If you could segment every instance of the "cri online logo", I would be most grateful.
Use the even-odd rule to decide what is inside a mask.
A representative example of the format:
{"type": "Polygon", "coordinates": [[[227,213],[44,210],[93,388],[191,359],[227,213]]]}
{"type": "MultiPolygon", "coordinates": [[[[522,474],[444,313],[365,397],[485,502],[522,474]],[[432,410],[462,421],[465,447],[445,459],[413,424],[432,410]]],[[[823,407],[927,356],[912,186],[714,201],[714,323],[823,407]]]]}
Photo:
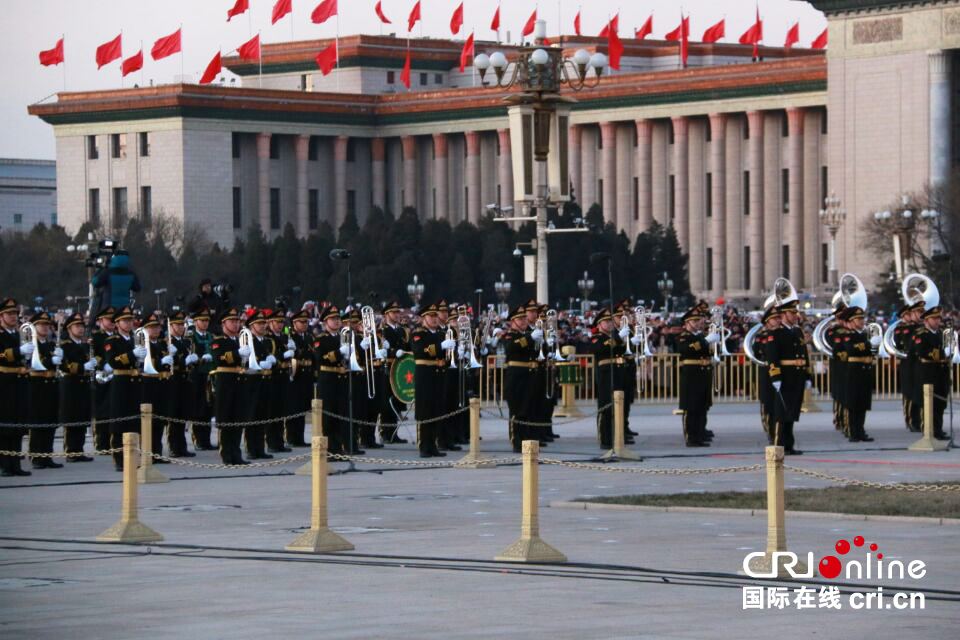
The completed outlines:
{"type": "MultiPolygon", "coordinates": [[[[793,578],[813,578],[812,566],[813,552],[807,552],[807,573],[800,573],[793,571],[799,558],[792,552],[774,552],[769,572],[761,573],[751,570],[749,563],[755,557],[765,557],[765,552],[757,552],[746,555],[742,566],[746,574],[754,578],[776,577],[779,557],[789,560],[782,565],[793,578]]],[[[878,545],[870,542],[865,564],[849,558],[846,563],[845,579],[880,578],[884,577],[883,553],[876,553],[874,566],[872,552],[878,552],[878,545]]],[[[831,579],[837,578],[844,570],[844,563],[837,556],[827,555],[818,563],[817,570],[822,578],[831,579]]],[[[905,567],[898,559],[886,564],[887,579],[904,579],[905,567]]],[[[912,579],[921,579],[925,574],[925,563],[919,560],[912,560],[906,568],[906,572],[912,579]]],[[[838,540],[835,545],[836,553],[842,557],[851,552],[851,544],[846,540],[838,540]]],[[[865,545],[865,537],[857,535],[853,539],[853,545],[859,548],[865,545]]]]}

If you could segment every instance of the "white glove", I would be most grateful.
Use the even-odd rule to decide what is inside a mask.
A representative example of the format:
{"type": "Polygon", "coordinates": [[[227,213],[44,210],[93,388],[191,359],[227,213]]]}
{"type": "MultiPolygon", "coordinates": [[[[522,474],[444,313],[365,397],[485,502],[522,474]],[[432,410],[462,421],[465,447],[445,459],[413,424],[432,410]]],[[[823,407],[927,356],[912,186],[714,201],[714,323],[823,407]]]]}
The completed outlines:
{"type": "Polygon", "coordinates": [[[267,360],[261,361],[259,364],[260,368],[264,370],[268,370],[272,368],[273,364],[268,358],[267,360]]]}
{"type": "Polygon", "coordinates": [[[712,332],[706,336],[706,342],[711,345],[715,343],[720,341],[720,337],[718,333],[712,332]]]}
{"type": "Polygon", "coordinates": [[[552,337],[548,337],[546,341],[547,345],[552,347],[554,345],[555,341],[555,339],[551,336],[552,337]]]}
{"type": "Polygon", "coordinates": [[[642,342],[642,337],[638,335],[637,336],[633,336],[630,340],[630,342],[634,345],[640,345],[642,342]]]}
{"type": "Polygon", "coordinates": [[[442,349],[447,350],[454,348],[456,345],[456,341],[451,339],[445,339],[440,345],[442,349]]]}
{"type": "Polygon", "coordinates": [[[32,356],[34,349],[32,342],[26,342],[20,346],[20,353],[25,356],[32,356]]]}
{"type": "Polygon", "coordinates": [[[145,347],[138,346],[133,348],[133,354],[137,359],[142,360],[146,357],[147,352],[145,347]]]}
{"type": "Polygon", "coordinates": [[[288,360],[293,358],[295,354],[295,350],[291,349],[288,349],[288,350],[284,352],[282,356],[284,360],[288,360]]]}
{"type": "Polygon", "coordinates": [[[204,354],[201,358],[204,362],[212,362],[213,358],[212,354],[206,353],[208,354],[204,354]]]}
{"type": "Polygon", "coordinates": [[[269,354],[266,359],[267,361],[271,363],[271,366],[275,364],[276,364],[276,359],[274,355],[273,354],[269,354]]]}
{"type": "Polygon", "coordinates": [[[399,358],[405,355],[407,352],[401,349],[398,349],[396,352],[396,357],[399,358]]]}
{"type": "Polygon", "coordinates": [[[381,348],[381,349],[377,351],[375,355],[377,359],[384,359],[388,356],[388,352],[386,348],[381,348]]]}
{"type": "Polygon", "coordinates": [[[178,350],[176,346],[175,345],[171,343],[168,348],[168,354],[172,356],[176,354],[178,350]]]}
{"type": "Polygon", "coordinates": [[[339,347],[339,351],[343,357],[348,357],[350,353],[350,345],[348,344],[344,344],[339,347]]]}
{"type": "Polygon", "coordinates": [[[624,327],[619,330],[619,334],[620,338],[624,340],[628,339],[630,335],[630,331],[629,327],[624,327]]]}
{"type": "Polygon", "coordinates": [[[880,345],[881,341],[881,337],[875,335],[870,337],[870,343],[872,347],[877,347],[880,345]]]}
{"type": "Polygon", "coordinates": [[[390,345],[389,341],[385,338],[381,340],[381,344],[384,349],[389,349],[390,345]]]}
{"type": "Polygon", "coordinates": [[[463,347],[458,346],[457,350],[457,354],[459,358],[463,358],[465,354],[463,347]]]}
{"type": "Polygon", "coordinates": [[[295,350],[296,346],[294,340],[293,342],[292,338],[288,338],[288,341],[286,346],[288,350],[295,350]]]}
{"type": "Polygon", "coordinates": [[[241,358],[248,358],[251,353],[251,348],[246,345],[239,347],[238,352],[241,358]]]}
{"type": "Polygon", "coordinates": [[[499,338],[504,332],[502,328],[497,327],[493,329],[492,334],[493,338],[499,338]]]}
{"type": "Polygon", "coordinates": [[[167,366],[172,366],[173,364],[173,356],[169,354],[161,358],[161,364],[167,366]]]}
{"type": "Polygon", "coordinates": [[[96,359],[91,359],[84,363],[83,367],[85,371],[91,372],[96,369],[97,361],[96,359]]]}
{"type": "Polygon", "coordinates": [[[189,366],[194,364],[199,361],[199,357],[195,354],[189,354],[185,359],[185,364],[189,366]]]}
{"type": "Polygon", "coordinates": [[[365,350],[369,349],[370,347],[370,341],[369,337],[364,337],[360,342],[360,347],[365,350]]]}
{"type": "Polygon", "coordinates": [[[783,383],[780,381],[774,381],[773,380],[772,385],[777,392],[779,392],[783,383]]]}
{"type": "Polygon", "coordinates": [[[108,375],[112,375],[113,373],[113,368],[108,364],[104,364],[103,369],[104,373],[108,375]]]}
{"type": "Polygon", "coordinates": [[[52,363],[56,366],[59,366],[62,362],[62,358],[63,357],[54,355],[51,359],[52,363]]]}
{"type": "Polygon", "coordinates": [[[811,380],[806,380],[805,384],[805,388],[808,390],[813,388],[812,387],[813,385],[811,380]]]}
{"type": "Polygon", "coordinates": [[[53,357],[61,358],[61,362],[64,354],[62,348],[58,347],[54,349],[53,353],[53,357]]]}
{"type": "Polygon", "coordinates": [[[543,331],[540,329],[534,329],[531,333],[531,338],[536,341],[541,341],[543,338],[543,331]]]}

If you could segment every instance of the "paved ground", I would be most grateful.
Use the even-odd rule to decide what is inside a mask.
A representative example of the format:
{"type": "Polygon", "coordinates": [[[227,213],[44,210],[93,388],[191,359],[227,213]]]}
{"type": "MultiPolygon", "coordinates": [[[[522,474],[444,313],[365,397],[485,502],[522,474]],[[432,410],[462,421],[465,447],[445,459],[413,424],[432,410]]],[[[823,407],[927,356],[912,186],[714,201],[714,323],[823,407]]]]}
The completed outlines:
{"type": "MultiPolygon", "coordinates": [[[[0,637],[195,638],[331,637],[344,638],[398,637],[721,638],[776,633],[781,637],[955,637],[960,614],[960,551],[958,526],[813,518],[787,518],[788,547],[820,558],[832,552],[835,541],[860,535],[877,544],[886,561],[924,560],[928,573],[921,579],[855,580],[843,590],[842,609],[743,610],[742,587],[762,583],[736,576],[745,554],[764,549],[767,522],[761,517],[688,513],[644,513],[548,508],[547,503],[590,495],[764,488],[762,473],[653,476],[541,466],[541,534],[570,558],[566,566],[516,566],[491,561],[519,535],[520,467],[511,464],[490,470],[400,469],[379,464],[361,466],[381,472],[334,475],[329,479],[330,525],[356,546],[356,552],[317,557],[282,550],[309,522],[309,479],[283,470],[208,471],[169,465],[159,467],[173,482],[141,487],[141,519],[165,536],[165,542],[147,547],[95,544],[93,538],[118,518],[120,478],[105,458],[94,462],[0,480],[0,637]],[[886,605],[896,591],[925,593],[925,610],[852,610],[850,590],[875,591],[883,585],[886,605]]],[[[868,431],[878,439],[869,445],[849,445],[831,428],[829,413],[806,414],[797,429],[799,446],[808,453],[788,463],[843,476],[888,481],[960,480],[960,459],[955,452],[923,454],[904,451],[916,436],[904,430],[897,405],[881,402],[868,420],[868,431]]],[[[669,415],[670,407],[634,408],[630,424],[642,434],[633,448],[646,456],[642,468],[723,467],[761,462],[764,440],[752,405],[722,405],[710,414],[717,445],[709,449],[681,449],[679,418],[669,415]]],[[[557,427],[564,437],[544,450],[546,456],[583,461],[597,454],[592,419],[557,427]]],[[[492,416],[482,422],[485,452],[506,454],[506,424],[492,416]]],[[[411,445],[376,451],[377,456],[414,459],[411,445]]],[[[788,473],[787,487],[823,487],[818,481],[788,473]]],[[[866,554],[856,548],[846,557],[863,560],[866,554]]],[[[194,460],[215,462],[209,452],[194,460]]],[[[839,582],[817,579],[814,587],[839,582]]]]}

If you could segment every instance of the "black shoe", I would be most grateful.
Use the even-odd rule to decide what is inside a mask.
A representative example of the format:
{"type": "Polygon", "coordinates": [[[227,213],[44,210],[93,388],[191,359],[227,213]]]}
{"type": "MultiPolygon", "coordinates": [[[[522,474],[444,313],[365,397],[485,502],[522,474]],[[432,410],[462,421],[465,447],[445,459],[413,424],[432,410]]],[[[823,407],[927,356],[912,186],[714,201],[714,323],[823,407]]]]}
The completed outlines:
{"type": "Polygon", "coordinates": [[[305,442],[292,442],[287,444],[291,447],[301,448],[306,447],[310,447],[311,445],[305,442]]]}
{"type": "Polygon", "coordinates": [[[269,452],[272,453],[281,453],[292,452],[292,449],[288,447],[281,446],[280,448],[269,448],[269,452]]]}
{"type": "Polygon", "coordinates": [[[712,439],[714,436],[715,435],[713,431],[708,429],[706,430],[705,431],[705,435],[707,438],[712,439]]]}
{"type": "Polygon", "coordinates": [[[247,456],[250,458],[253,459],[273,459],[274,457],[273,455],[266,453],[257,453],[259,454],[247,456]]]}
{"type": "Polygon", "coordinates": [[[213,451],[217,450],[217,448],[211,445],[205,445],[199,446],[199,445],[195,447],[199,451],[213,451]]]}
{"type": "Polygon", "coordinates": [[[19,469],[14,470],[14,475],[23,477],[32,475],[33,474],[29,471],[22,469],[17,468],[19,469]]]}
{"type": "Polygon", "coordinates": [[[251,463],[247,461],[247,460],[242,459],[237,459],[235,460],[231,463],[229,463],[233,465],[242,466],[248,465],[251,463]]]}
{"type": "Polygon", "coordinates": [[[709,445],[710,444],[700,441],[690,441],[685,444],[686,447],[708,447],[709,445]]]}
{"type": "Polygon", "coordinates": [[[950,438],[947,434],[943,433],[939,433],[941,434],[934,434],[934,438],[937,440],[946,441],[950,440],[950,438]]]}
{"type": "Polygon", "coordinates": [[[93,462],[94,458],[84,455],[79,456],[69,457],[65,460],[72,463],[75,462],[93,462]]]}
{"type": "MultiPolygon", "coordinates": [[[[625,435],[630,436],[635,436],[640,435],[636,432],[628,428],[625,432],[625,435]]],[[[558,437],[560,436],[555,436],[558,437]]]]}
{"type": "Polygon", "coordinates": [[[159,458],[154,458],[153,460],[153,464],[169,464],[171,463],[167,460],[159,458]]]}
{"type": "MultiPolygon", "coordinates": [[[[550,437],[554,439],[555,439],[562,437],[558,434],[554,432],[551,432],[550,437]]],[[[639,434],[633,433],[630,434],[634,435],[638,435],[639,434]]]]}
{"type": "Polygon", "coordinates": [[[382,449],[384,445],[374,442],[370,443],[364,443],[366,444],[362,445],[368,449],[382,449]]]}
{"type": "Polygon", "coordinates": [[[862,442],[872,442],[876,439],[866,434],[864,434],[858,439],[862,442]]]}
{"type": "Polygon", "coordinates": [[[786,449],[785,452],[786,455],[801,455],[804,453],[800,450],[790,448],[792,449],[786,449]]]}
{"type": "Polygon", "coordinates": [[[625,445],[631,445],[635,444],[635,442],[634,438],[630,437],[632,438],[624,438],[626,439],[624,441],[625,445]]]}
{"type": "Polygon", "coordinates": [[[401,438],[399,438],[395,437],[386,444],[407,444],[408,440],[401,438]]]}
{"type": "Polygon", "coordinates": [[[347,455],[353,455],[357,456],[366,454],[366,451],[362,449],[357,449],[352,452],[348,452],[347,455]]]}
{"type": "Polygon", "coordinates": [[[429,458],[433,456],[434,455],[428,452],[420,452],[419,455],[420,458],[429,458]]]}
{"type": "Polygon", "coordinates": [[[45,460],[40,468],[52,469],[56,469],[63,468],[64,464],[55,462],[52,460],[45,460]]]}
{"type": "Polygon", "coordinates": [[[444,448],[449,451],[462,451],[462,447],[458,445],[454,444],[449,445],[444,448]]]}
{"type": "Polygon", "coordinates": [[[115,471],[120,472],[121,472],[124,470],[122,464],[116,464],[115,467],[115,471]]]}
{"type": "Polygon", "coordinates": [[[191,457],[195,457],[195,454],[187,452],[171,452],[170,457],[173,458],[191,457]]]}
{"type": "Polygon", "coordinates": [[[434,457],[446,457],[447,453],[440,451],[435,451],[430,454],[434,457]]]}

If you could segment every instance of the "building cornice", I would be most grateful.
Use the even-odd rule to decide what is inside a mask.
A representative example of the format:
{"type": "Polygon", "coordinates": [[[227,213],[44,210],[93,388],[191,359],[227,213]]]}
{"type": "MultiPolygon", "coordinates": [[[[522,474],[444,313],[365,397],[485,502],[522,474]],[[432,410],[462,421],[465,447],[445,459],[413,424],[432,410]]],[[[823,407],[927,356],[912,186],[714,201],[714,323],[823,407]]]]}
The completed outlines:
{"type": "Polygon", "coordinates": [[[875,12],[927,6],[950,5],[957,4],[957,0],[808,0],[815,8],[828,16],[857,13],[875,12]]]}

